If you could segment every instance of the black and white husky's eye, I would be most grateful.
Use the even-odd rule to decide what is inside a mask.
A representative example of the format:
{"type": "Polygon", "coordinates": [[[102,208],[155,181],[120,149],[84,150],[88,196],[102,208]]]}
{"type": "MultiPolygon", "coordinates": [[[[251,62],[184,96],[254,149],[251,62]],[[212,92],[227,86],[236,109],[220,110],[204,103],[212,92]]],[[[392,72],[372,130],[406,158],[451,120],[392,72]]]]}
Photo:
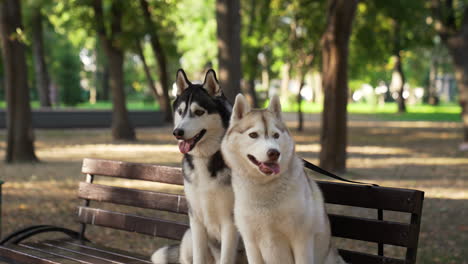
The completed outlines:
{"type": "Polygon", "coordinates": [[[258,133],[254,132],[250,133],[249,132],[249,137],[254,139],[258,137],[258,133]]]}
{"type": "Polygon", "coordinates": [[[180,107],[177,111],[178,114],[181,115],[182,115],[182,110],[180,107]]]}
{"type": "Polygon", "coordinates": [[[201,116],[206,112],[202,110],[197,110],[194,112],[196,114],[194,115],[201,116]]]}
{"type": "Polygon", "coordinates": [[[273,136],[274,139],[278,139],[280,136],[280,134],[278,133],[274,133],[273,136]]]}

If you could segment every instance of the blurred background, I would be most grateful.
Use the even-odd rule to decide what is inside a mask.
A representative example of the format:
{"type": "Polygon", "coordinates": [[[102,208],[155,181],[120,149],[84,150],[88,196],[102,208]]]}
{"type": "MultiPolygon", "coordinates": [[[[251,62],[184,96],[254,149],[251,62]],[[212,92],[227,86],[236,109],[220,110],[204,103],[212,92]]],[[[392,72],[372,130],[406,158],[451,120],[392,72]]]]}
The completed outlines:
{"type": "Polygon", "coordinates": [[[35,207],[38,196],[52,213],[62,215],[72,211],[82,157],[94,157],[179,166],[180,157],[171,134],[175,73],[180,67],[185,70],[190,80],[202,80],[209,67],[215,69],[225,94],[231,102],[238,92],[245,93],[254,107],[263,107],[273,93],[280,95],[286,120],[295,137],[299,154],[329,170],[341,173],[355,180],[369,181],[388,186],[420,189],[426,192],[419,263],[467,263],[468,229],[466,224],[468,191],[468,0],[289,0],[148,0],[128,1],[104,0],[1,0],[0,5],[0,30],[2,59],[0,65],[0,156],[6,163],[0,163],[0,180],[4,180],[4,233],[39,219],[49,222],[51,217],[35,207]]]}

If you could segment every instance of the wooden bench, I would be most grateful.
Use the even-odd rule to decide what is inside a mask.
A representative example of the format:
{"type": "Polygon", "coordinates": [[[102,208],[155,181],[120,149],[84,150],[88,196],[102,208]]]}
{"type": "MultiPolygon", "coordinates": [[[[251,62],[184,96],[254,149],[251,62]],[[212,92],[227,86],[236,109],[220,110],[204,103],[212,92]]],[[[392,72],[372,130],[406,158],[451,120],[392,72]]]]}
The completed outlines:
{"type": "MultiPolygon", "coordinates": [[[[104,160],[84,159],[82,169],[87,179],[79,184],[78,196],[85,201],[78,207],[77,219],[81,226],[78,232],[63,228],[47,226],[37,226],[24,229],[4,238],[0,247],[0,259],[9,263],[47,264],[58,263],[114,263],[131,264],[150,263],[149,257],[114,249],[87,241],[85,237],[87,225],[91,225],[129,231],[151,236],[180,240],[187,228],[187,224],[166,219],[152,218],[144,216],[109,210],[92,206],[94,201],[141,208],[166,211],[181,214],[187,214],[187,204],[184,196],[152,191],[118,187],[92,183],[96,176],[101,176],[140,180],[178,185],[183,185],[183,179],[180,168],[104,160]],[[64,232],[65,238],[32,242],[30,237],[45,232],[64,232]]],[[[406,264],[415,263],[416,257],[424,192],[415,190],[379,187],[329,182],[319,182],[327,203],[357,207],[381,209],[406,213],[410,214],[410,221],[406,223],[387,221],[333,214],[330,215],[333,236],[406,248],[406,257],[402,259],[393,258],[372,254],[340,249],[342,257],[350,263],[366,264],[364,263],[406,264]]]]}

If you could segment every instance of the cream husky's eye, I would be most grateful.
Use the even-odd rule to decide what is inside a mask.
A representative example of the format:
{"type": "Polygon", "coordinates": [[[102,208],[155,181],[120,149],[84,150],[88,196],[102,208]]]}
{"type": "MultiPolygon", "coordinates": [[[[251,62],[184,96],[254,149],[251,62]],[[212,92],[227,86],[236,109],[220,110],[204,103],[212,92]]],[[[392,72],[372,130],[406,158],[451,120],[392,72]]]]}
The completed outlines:
{"type": "Polygon", "coordinates": [[[206,112],[202,110],[197,110],[193,113],[195,113],[195,115],[200,116],[204,114],[206,112]]]}
{"type": "Polygon", "coordinates": [[[273,136],[273,138],[278,139],[280,136],[280,134],[278,133],[274,133],[273,136]]]}
{"type": "Polygon", "coordinates": [[[258,133],[254,132],[250,133],[249,132],[249,137],[252,138],[257,138],[258,137],[258,133]]]}

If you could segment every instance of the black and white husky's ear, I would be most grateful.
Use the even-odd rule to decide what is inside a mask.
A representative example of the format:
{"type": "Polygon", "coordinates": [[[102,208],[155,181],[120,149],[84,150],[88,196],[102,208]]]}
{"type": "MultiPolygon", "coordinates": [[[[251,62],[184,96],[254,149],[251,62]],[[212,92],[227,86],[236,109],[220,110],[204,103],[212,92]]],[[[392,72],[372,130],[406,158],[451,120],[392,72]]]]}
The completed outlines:
{"type": "Polygon", "coordinates": [[[242,94],[238,94],[235,99],[235,100],[231,117],[231,123],[233,123],[243,118],[246,114],[250,112],[251,110],[250,106],[246,99],[242,94]]]}
{"type": "Polygon", "coordinates": [[[183,69],[179,69],[177,72],[176,77],[177,92],[177,96],[181,95],[184,90],[188,88],[190,84],[191,84],[186,75],[183,69]]]}
{"type": "Polygon", "coordinates": [[[219,83],[217,79],[215,71],[212,69],[210,69],[206,74],[205,79],[203,83],[203,86],[208,92],[211,96],[221,96],[222,94],[222,92],[220,88],[219,83]]]}
{"type": "Polygon", "coordinates": [[[280,120],[282,119],[281,114],[281,105],[280,100],[278,95],[274,95],[270,100],[269,107],[268,105],[268,110],[271,112],[280,120]]]}

